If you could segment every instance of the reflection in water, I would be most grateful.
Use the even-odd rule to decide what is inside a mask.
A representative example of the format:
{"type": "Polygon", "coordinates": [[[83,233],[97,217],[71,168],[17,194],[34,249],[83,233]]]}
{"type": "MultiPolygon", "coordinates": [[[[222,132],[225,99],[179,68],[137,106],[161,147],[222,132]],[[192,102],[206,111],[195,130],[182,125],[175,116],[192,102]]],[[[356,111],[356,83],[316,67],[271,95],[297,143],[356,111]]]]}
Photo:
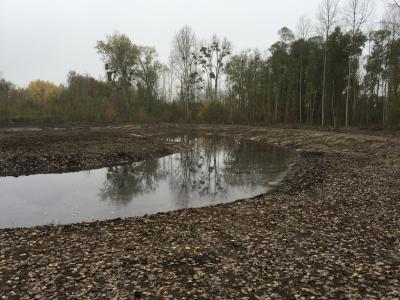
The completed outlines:
{"type": "Polygon", "coordinates": [[[130,202],[133,198],[142,194],[149,193],[155,190],[158,186],[158,181],[165,177],[159,167],[159,163],[157,159],[153,159],[149,160],[143,161],[128,165],[117,167],[112,167],[108,169],[105,182],[100,194],[101,199],[105,200],[109,199],[115,202],[126,204],[130,202]]]}
{"type": "Polygon", "coordinates": [[[281,181],[286,173],[292,154],[283,149],[254,142],[211,136],[198,137],[182,135],[170,138],[189,145],[191,150],[158,159],[152,159],[124,166],[72,173],[27,176],[18,178],[8,177],[0,178],[0,228],[11,227],[27,227],[52,223],[65,224],[86,221],[130,217],[191,207],[198,207],[227,202],[259,195],[271,189],[272,183],[281,181]]]}
{"type": "Polygon", "coordinates": [[[269,183],[282,179],[286,172],[290,153],[280,148],[255,142],[213,136],[197,137],[182,135],[172,140],[189,145],[191,150],[159,159],[153,159],[124,166],[109,168],[104,186],[100,194],[101,200],[109,200],[122,204],[127,204],[138,196],[154,191],[159,188],[159,182],[165,179],[168,183],[169,191],[173,196],[176,207],[183,208],[192,207],[191,202],[197,202],[202,200],[207,204],[226,202],[230,195],[229,191],[233,189],[240,189],[245,193],[261,187],[268,189],[269,183]]]}

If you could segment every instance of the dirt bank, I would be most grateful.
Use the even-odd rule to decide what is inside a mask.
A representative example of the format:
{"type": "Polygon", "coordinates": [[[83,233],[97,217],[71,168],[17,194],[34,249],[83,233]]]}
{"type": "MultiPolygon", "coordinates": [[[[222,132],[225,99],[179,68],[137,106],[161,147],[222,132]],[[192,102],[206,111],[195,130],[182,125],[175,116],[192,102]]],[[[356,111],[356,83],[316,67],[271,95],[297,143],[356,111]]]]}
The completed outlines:
{"type": "MultiPolygon", "coordinates": [[[[181,146],[174,143],[168,143],[156,138],[151,138],[141,135],[141,130],[135,127],[128,130],[123,130],[119,127],[88,127],[72,128],[32,128],[28,131],[21,128],[6,128],[0,129],[0,176],[16,176],[49,173],[59,173],[93,169],[124,164],[149,158],[168,155],[179,150],[181,146]]],[[[159,131],[153,130],[151,136],[157,135],[159,131]]]]}
{"type": "MultiPolygon", "coordinates": [[[[340,132],[322,132],[314,130],[291,130],[244,127],[189,126],[178,128],[166,125],[154,127],[125,126],[118,128],[76,129],[64,136],[77,135],[73,148],[79,159],[85,140],[95,140],[94,135],[107,136],[90,143],[92,149],[121,138],[121,147],[128,141],[145,149],[151,142],[155,150],[160,142],[153,137],[165,132],[173,132],[185,129],[252,139],[262,142],[279,144],[299,151],[301,155],[289,176],[275,192],[258,198],[214,207],[185,210],[141,218],[62,226],[52,226],[27,229],[0,230],[0,295],[7,299],[57,298],[94,299],[126,298],[247,299],[288,298],[322,299],[355,298],[399,299],[400,292],[400,139],[387,136],[340,132]],[[147,137],[145,145],[143,141],[131,133],[147,137]]],[[[2,132],[0,136],[2,151],[0,157],[3,165],[12,149],[5,141],[14,134],[31,137],[38,135],[53,137],[52,130],[38,132],[2,132]]],[[[32,149],[30,153],[51,153],[54,148],[63,156],[71,150],[65,151],[60,142],[45,142],[47,137],[42,144],[32,149]]],[[[108,145],[103,147],[104,155],[110,155],[107,149],[117,149],[108,145]]],[[[11,138],[16,144],[19,138],[11,138]]]]}

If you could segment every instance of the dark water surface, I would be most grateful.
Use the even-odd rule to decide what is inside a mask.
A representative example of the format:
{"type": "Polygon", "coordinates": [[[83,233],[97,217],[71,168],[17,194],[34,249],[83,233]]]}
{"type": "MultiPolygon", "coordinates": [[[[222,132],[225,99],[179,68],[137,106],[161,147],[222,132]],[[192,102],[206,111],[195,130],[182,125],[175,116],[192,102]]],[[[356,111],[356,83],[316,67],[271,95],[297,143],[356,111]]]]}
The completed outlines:
{"type": "Polygon", "coordinates": [[[240,199],[256,196],[270,190],[283,179],[287,172],[292,153],[284,149],[251,141],[237,140],[229,138],[210,136],[195,137],[183,135],[172,139],[191,145],[191,151],[171,155],[163,158],[146,160],[128,165],[73,173],[25,176],[17,178],[9,177],[0,178],[0,228],[17,227],[26,227],[49,224],[66,224],[87,221],[129,217],[168,211],[184,208],[205,206],[230,202],[240,199]]]}

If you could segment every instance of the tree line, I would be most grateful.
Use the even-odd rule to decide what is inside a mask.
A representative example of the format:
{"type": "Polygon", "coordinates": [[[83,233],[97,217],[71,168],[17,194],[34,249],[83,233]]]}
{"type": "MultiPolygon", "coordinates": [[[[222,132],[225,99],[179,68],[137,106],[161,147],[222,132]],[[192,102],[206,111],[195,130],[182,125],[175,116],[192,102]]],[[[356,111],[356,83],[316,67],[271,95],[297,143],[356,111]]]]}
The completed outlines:
{"type": "Polygon", "coordinates": [[[305,16],[301,17],[295,30],[284,27],[278,31],[279,40],[269,47],[265,53],[257,49],[234,50],[230,40],[213,35],[210,39],[200,39],[189,26],[182,27],[173,37],[169,63],[162,63],[155,48],[135,44],[127,35],[115,32],[96,44],[96,49],[104,64],[105,80],[98,80],[88,75],[69,72],[66,85],[56,85],[47,81],[37,80],[32,82],[25,88],[18,88],[4,78],[0,80],[0,122],[74,121],[193,122],[240,124],[284,124],[338,127],[399,127],[400,123],[400,29],[400,5],[396,0],[388,1],[385,15],[378,21],[372,17],[373,0],[321,0],[315,20],[305,16]]]}

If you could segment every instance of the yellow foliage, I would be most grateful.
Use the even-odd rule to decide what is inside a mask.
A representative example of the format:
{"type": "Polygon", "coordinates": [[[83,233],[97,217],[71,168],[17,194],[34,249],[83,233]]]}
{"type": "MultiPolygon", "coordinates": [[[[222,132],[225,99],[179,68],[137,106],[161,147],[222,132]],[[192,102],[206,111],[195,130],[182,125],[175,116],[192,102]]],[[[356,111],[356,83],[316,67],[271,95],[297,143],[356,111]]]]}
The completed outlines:
{"type": "Polygon", "coordinates": [[[108,120],[113,120],[117,117],[117,113],[114,108],[111,104],[108,104],[106,107],[105,114],[105,118],[108,120]]]}
{"type": "Polygon", "coordinates": [[[27,89],[27,91],[30,97],[36,101],[41,102],[46,102],[50,99],[54,97],[56,97],[61,93],[60,88],[56,85],[48,81],[39,80],[35,80],[30,83],[27,89]]]}
{"type": "Polygon", "coordinates": [[[202,118],[203,120],[204,116],[208,110],[209,107],[209,103],[207,102],[201,102],[199,106],[199,109],[197,114],[197,118],[201,120],[202,118]]]}

